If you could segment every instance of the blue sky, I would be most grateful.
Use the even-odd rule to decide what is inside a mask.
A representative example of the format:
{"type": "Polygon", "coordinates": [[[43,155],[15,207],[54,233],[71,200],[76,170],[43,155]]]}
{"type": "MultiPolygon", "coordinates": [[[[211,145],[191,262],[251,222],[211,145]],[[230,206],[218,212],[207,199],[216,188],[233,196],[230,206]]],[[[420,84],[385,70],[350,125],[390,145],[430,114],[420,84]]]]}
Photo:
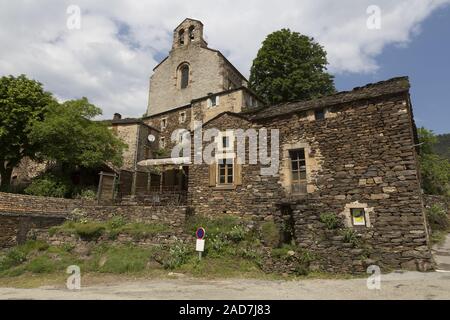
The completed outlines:
{"type": "Polygon", "coordinates": [[[354,87],[402,75],[409,76],[411,84],[411,96],[415,120],[418,127],[423,126],[437,133],[450,133],[450,5],[433,13],[421,25],[420,32],[412,38],[411,42],[406,46],[388,45],[376,59],[379,66],[378,70],[372,74],[336,74],[335,83],[338,90],[348,90],[354,87]]]}

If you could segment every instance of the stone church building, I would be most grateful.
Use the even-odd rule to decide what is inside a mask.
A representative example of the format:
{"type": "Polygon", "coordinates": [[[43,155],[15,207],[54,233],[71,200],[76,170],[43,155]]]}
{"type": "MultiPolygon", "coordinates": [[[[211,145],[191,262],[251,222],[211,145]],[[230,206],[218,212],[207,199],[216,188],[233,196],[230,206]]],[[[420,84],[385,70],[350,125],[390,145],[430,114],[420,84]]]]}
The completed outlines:
{"type": "Polygon", "coordinates": [[[183,193],[183,203],[196,214],[216,215],[225,213],[239,215],[257,221],[274,220],[282,230],[290,229],[285,239],[293,238],[298,245],[321,255],[329,270],[362,270],[372,263],[392,268],[430,269],[432,263],[429,246],[427,223],[424,214],[417,157],[417,136],[409,92],[410,85],[407,77],[399,77],[311,100],[268,106],[247,87],[248,81],[219,51],[209,48],[204,38],[202,22],[186,18],[174,31],[172,48],[168,56],[156,66],[150,80],[147,114],[141,119],[121,119],[118,114],[112,122],[112,128],[129,143],[124,168],[135,175],[129,195],[137,199],[155,199],[155,195],[183,193]],[[261,175],[262,164],[238,163],[236,159],[237,137],[231,133],[238,129],[279,130],[278,171],[273,175],[261,175]],[[223,134],[218,144],[227,151],[213,163],[193,164],[170,158],[170,151],[179,141],[172,136],[174,130],[184,129],[192,134],[196,122],[201,122],[204,130],[214,128],[223,134]],[[347,233],[337,235],[325,225],[323,217],[334,214],[342,218],[347,233]],[[353,241],[354,237],[358,238],[358,247],[353,241]]]}

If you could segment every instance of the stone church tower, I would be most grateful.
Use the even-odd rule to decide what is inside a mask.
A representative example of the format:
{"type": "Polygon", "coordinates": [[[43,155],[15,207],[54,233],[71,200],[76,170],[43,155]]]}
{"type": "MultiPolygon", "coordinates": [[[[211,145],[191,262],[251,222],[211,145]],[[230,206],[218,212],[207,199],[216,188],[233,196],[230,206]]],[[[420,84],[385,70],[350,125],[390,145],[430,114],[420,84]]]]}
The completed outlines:
{"type": "Polygon", "coordinates": [[[150,78],[149,100],[147,112],[147,116],[151,116],[172,110],[190,104],[192,100],[207,96],[207,95],[247,86],[247,80],[219,51],[209,48],[203,36],[203,23],[193,19],[186,19],[174,30],[172,49],[167,57],[153,69],[154,73],[150,78]]]}

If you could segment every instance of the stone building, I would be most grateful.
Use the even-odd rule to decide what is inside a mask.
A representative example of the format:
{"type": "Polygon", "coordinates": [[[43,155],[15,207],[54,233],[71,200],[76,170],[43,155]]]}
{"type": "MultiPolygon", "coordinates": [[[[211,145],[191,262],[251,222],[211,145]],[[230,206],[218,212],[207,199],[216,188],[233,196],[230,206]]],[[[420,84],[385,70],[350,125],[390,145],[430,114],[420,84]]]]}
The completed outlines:
{"type": "MultiPolygon", "coordinates": [[[[368,264],[376,264],[389,268],[409,268],[426,270],[432,267],[426,220],[424,214],[417,158],[417,137],[409,93],[410,85],[407,77],[399,77],[312,100],[268,106],[247,87],[247,80],[219,51],[208,48],[203,36],[203,24],[198,20],[186,19],[174,31],[172,49],[167,58],[157,65],[151,78],[147,114],[144,118],[117,122],[131,147],[126,156],[130,168],[148,175],[151,181],[151,172],[158,171],[160,186],[156,191],[160,196],[174,190],[185,194],[183,202],[193,213],[213,216],[224,213],[239,215],[257,221],[274,220],[281,229],[292,229],[285,237],[286,242],[294,239],[299,246],[309,249],[319,256],[325,269],[331,271],[364,271],[368,264]],[[186,139],[192,142],[199,122],[203,131],[215,128],[219,133],[212,163],[193,163],[196,153],[191,142],[189,153],[193,157],[171,157],[170,151],[186,139]],[[250,138],[237,134],[238,130],[260,132],[265,129],[269,134],[264,141],[271,141],[273,131],[279,132],[278,150],[270,150],[279,164],[274,174],[261,174],[268,165],[250,162],[250,138]],[[340,217],[344,225],[342,234],[328,229],[322,217],[331,214],[340,217]],[[238,160],[239,143],[245,147],[244,159],[238,160]],[[147,133],[154,142],[150,146],[146,141],[147,133]]],[[[132,194],[138,199],[154,198],[155,189],[151,188],[132,194]]],[[[206,148],[210,141],[204,140],[201,145],[206,148]]]]}

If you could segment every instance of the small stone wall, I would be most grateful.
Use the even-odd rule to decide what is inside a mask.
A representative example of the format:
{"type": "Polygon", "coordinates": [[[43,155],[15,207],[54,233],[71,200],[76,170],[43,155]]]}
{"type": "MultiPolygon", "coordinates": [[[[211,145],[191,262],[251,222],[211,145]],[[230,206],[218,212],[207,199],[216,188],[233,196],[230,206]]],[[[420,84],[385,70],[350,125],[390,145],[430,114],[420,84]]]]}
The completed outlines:
{"type": "Polygon", "coordinates": [[[72,199],[45,197],[34,196],[19,194],[6,193],[0,192],[0,212],[17,213],[28,213],[51,214],[65,214],[78,207],[91,206],[96,204],[96,201],[92,200],[72,199]]]}
{"type": "Polygon", "coordinates": [[[7,248],[15,245],[24,243],[27,239],[27,235],[31,229],[46,229],[53,226],[62,224],[65,220],[65,218],[60,216],[52,216],[50,215],[46,216],[29,214],[31,215],[8,213],[0,213],[0,248],[7,248]]]}
{"type": "Polygon", "coordinates": [[[127,206],[123,205],[124,206],[98,206],[80,207],[71,213],[71,215],[80,215],[90,220],[99,221],[105,221],[119,215],[129,221],[142,222],[159,222],[167,224],[175,229],[181,229],[186,219],[186,217],[189,213],[187,207],[182,206],[178,207],[162,206],[149,206],[131,205],[127,206]]]}
{"type": "Polygon", "coordinates": [[[166,224],[173,228],[175,234],[180,233],[185,222],[188,211],[187,207],[179,206],[149,206],[133,205],[111,206],[99,206],[94,200],[68,199],[32,196],[19,194],[0,193],[0,248],[5,248],[20,244],[26,241],[32,229],[46,231],[49,227],[62,224],[67,219],[79,218],[82,217],[90,220],[99,221],[104,221],[110,219],[115,216],[123,216],[127,221],[140,222],[157,222],[166,224]]]}

